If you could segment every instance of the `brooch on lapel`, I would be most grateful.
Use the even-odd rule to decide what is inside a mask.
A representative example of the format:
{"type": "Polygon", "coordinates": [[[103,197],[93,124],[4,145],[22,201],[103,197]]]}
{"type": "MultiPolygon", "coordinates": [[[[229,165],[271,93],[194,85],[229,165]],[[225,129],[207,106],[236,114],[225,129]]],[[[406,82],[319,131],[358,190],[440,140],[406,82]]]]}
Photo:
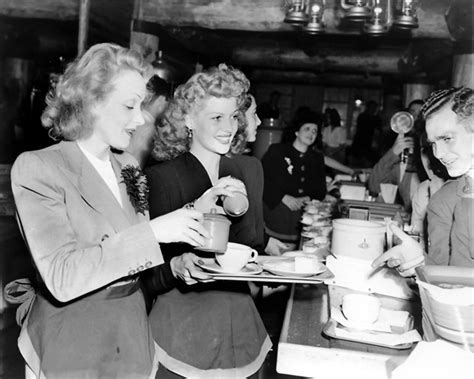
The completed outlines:
{"type": "Polygon", "coordinates": [[[286,157],[284,158],[287,164],[288,165],[287,170],[290,175],[292,175],[293,167],[292,163],[290,158],[286,157]]]}
{"type": "Polygon", "coordinates": [[[145,215],[149,208],[148,200],[149,190],[146,176],[140,168],[132,165],[125,165],[120,172],[126,187],[127,193],[134,208],[137,213],[141,213],[145,215]]]}

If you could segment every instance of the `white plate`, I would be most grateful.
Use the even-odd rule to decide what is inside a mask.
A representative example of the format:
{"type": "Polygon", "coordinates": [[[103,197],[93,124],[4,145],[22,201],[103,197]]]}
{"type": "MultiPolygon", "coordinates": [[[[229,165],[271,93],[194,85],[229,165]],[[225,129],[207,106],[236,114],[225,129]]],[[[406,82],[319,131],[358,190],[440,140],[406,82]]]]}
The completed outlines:
{"type": "Polygon", "coordinates": [[[200,258],[196,264],[204,270],[208,272],[217,274],[236,275],[255,275],[260,273],[264,270],[255,263],[250,263],[245,266],[240,271],[234,272],[225,271],[213,258],[200,258]]]}
{"type": "Polygon", "coordinates": [[[283,276],[302,277],[308,277],[323,273],[326,269],[325,265],[320,262],[316,259],[313,260],[313,266],[309,272],[297,272],[295,269],[295,264],[294,259],[288,258],[283,260],[277,261],[266,262],[262,262],[261,265],[263,269],[275,275],[283,276]]]}

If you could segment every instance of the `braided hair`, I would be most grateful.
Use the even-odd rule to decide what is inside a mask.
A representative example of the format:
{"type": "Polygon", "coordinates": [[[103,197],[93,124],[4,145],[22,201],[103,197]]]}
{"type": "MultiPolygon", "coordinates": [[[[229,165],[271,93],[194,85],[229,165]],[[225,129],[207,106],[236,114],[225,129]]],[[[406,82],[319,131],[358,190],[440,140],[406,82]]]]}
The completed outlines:
{"type": "Polygon", "coordinates": [[[466,87],[451,87],[451,88],[434,91],[427,99],[422,107],[421,112],[425,120],[427,119],[446,105],[451,104],[451,109],[457,116],[460,121],[464,121],[471,118],[473,115],[474,93],[473,89],[466,87]]]}

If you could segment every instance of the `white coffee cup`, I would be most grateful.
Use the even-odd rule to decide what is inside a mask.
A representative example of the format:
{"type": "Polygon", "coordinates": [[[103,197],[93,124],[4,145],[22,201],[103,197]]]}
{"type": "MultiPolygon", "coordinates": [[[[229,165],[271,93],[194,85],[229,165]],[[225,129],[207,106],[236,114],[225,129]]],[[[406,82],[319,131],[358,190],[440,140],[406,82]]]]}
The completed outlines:
{"type": "Polygon", "coordinates": [[[258,252],[250,247],[242,244],[235,243],[229,242],[227,245],[227,249],[224,254],[216,254],[215,257],[217,261],[223,270],[229,272],[237,272],[241,270],[247,263],[256,261],[258,256],[258,252]]]}
{"type": "Polygon", "coordinates": [[[352,293],[344,296],[342,302],[342,311],[347,320],[354,322],[369,324],[373,323],[378,320],[381,305],[380,301],[376,296],[371,295],[352,293]]]}

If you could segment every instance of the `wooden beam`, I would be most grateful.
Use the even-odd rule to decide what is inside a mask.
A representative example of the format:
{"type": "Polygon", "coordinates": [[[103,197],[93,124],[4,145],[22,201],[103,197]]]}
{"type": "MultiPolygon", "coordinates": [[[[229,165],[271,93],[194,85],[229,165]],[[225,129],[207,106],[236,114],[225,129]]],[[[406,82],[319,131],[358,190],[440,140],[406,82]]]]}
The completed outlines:
{"type": "Polygon", "coordinates": [[[4,16],[28,18],[38,18],[62,20],[64,21],[71,20],[77,20],[79,16],[79,0],[0,0],[0,15],[4,16]]]}
{"type": "Polygon", "coordinates": [[[90,8],[90,0],[80,0],[80,11],[79,20],[78,51],[78,55],[82,55],[85,51],[87,46],[87,42],[89,22],[90,8]]]}
{"type": "MultiPolygon", "coordinates": [[[[166,26],[197,27],[201,28],[269,32],[288,31],[295,30],[291,25],[284,23],[286,11],[284,0],[240,0],[236,1],[224,0],[142,0],[142,12],[139,17],[145,21],[154,22],[166,26]]],[[[444,12],[448,7],[451,0],[431,0],[423,1],[421,7],[418,11],[419,28],[413,31],[413,37],[450,38],[444,17],[444,12]]],[[[323,20],[328,34],[359,34],[359,30],[344,30],[341,26],[343,13],[339,6],[339,0],[328,0],[323,20]]]]}
{"type": "Polygon", "coordinates": [[[251,72],[250,77],[251,82],[293,83],[317,85],[324,86],[329,85],[338,86],[359,87],[370,88],[375,87],[379,88],[382,87],[382,80],[381,76],[370,76],[350,74],[319,74],[307,71],[292,71],[270,70],[262,70],[258,69],[251,72]]]}
{"type": "Polygon", "coordinates": [[[371,74],[390,74],[399,73],[398,62],[402,55],[403,51],[395,50],[392,51],[382,50],[358,51],[345,49],[320,51],[318,55],[310,56],[301,50],[295,49],[284,49],[276,48],[261,47],[257,48],[236,48],[233,53],[231,61],[235,64],[245,66],[254,66],[262,68],[303,70],[310,70],[316,72],[341,72],[371,74]]]}

